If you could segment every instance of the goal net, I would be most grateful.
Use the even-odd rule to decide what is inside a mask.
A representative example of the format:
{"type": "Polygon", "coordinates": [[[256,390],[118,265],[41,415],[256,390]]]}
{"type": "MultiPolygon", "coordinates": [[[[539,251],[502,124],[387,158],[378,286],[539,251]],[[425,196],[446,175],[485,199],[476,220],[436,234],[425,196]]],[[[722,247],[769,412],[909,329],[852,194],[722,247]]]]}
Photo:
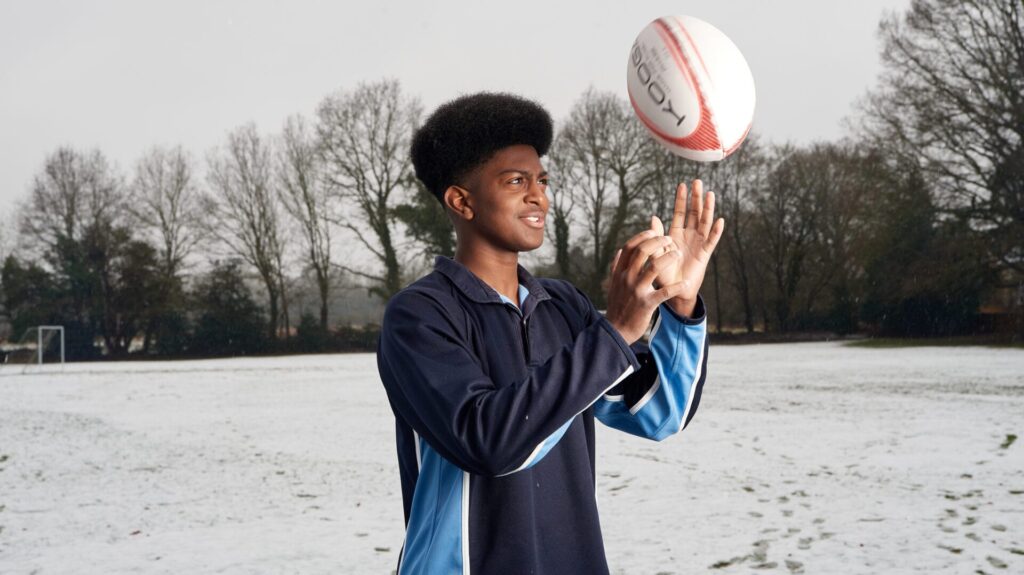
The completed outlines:
{"type": "Polygon", "coordinates": [[[65,361],[65,339],[63,326],[35,326],[27,329],[19,340],[7,348],[2,357],[2,363],[9,366],[14,365],[23,365],[23,372],[33,366],[52,365],[60,365],[62,368],[65,361]]]}

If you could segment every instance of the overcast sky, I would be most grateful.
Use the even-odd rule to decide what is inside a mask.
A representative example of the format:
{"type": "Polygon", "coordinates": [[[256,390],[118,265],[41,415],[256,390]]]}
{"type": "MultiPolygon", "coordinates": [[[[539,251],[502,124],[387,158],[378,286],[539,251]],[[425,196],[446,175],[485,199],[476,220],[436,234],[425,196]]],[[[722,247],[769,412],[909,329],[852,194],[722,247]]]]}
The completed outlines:
{"type": "Polygon", "coordinates": [[[872,85],[879,70],[877,24],[884,10],[905,10],[910,0],[778,1],[474,2],[270,2],[158,2],[0,1],[0,218],[7,222],[49,153],[62,144],[84,149],[99,147],[127,176],[142,151],[154,145],[182,145],[200,159],[234,127],[252,120],[265,132],[278,131],[288,114],[311,114],[323,96],[366,80],[395,77],[429,109],[458,94],[485,89],[512,91],[540,100],[559,121],[588,85],[626,95],[625,73],[628,51],[636,34],[651,20],[665,14],[686,14],[707,20],[730,36],[747,58],[755,78],[758,97],[753,129],[771,140],[805,142],[842,136],[841,119],[850,113],[852,103],[872,85]]]}

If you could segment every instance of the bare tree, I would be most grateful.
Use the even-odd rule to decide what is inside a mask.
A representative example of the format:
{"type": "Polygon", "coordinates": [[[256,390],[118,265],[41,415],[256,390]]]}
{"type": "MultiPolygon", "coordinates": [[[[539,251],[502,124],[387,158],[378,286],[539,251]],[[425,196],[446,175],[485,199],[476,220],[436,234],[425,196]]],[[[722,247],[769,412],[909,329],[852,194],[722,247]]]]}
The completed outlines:
{"type": "Polygon", "coordinates": [[[554,244],[555,256],[555,270],[560,278],[574,280],[571,262],[571,231],[573,223],[573,213],[576,207],[575,200],[569,180],[572,176],[573,168],[568,152],[569,146],[560,140],[565,135],[561,133],[556,136],[549,154],[549,170],[554,176],[548,190],[550,199],[549,208],[551,212],[553,226],[546,227],[545,233],[554,244]]]}
{"type": "Polygon", "coordinates": [[[590,264],[581,273],[583,285],[598,306],[603,305],[601,284],[619,242],[626,234],[626,226],[637,206],[636,201],[652,183],[655,171],[650,169],[652,154],[657,152],[656,146],[630,109],[629,104],[614,94],[589,89],[574,106],[568,120],[559,132],[553,153],[558,159],[557,179],[570,190],[575,205],[580,209],[591,258],[590,264]]]}
{"type": "Polygon", "coordinates": [[[59,241],[80,241],[86,228],[98,222],[117,223],[124,215],[124,185],[121,177],[99,150],[81,152],[69,147],[61,147],[46,158],[42,171],[34,177],[28,200],[19,208],[19,228],[24,250],[38,257],[47,251],[57,249],[59,241]]]}
{"type": "Polygon", "coordinates": [[[892,15],[881,21],[879,32],[883,43],[882,60],[885,67],[879,86],[863,104],[864,132],[889,153],[917,164],[938,192],[940,209],[966,215],[987,240],[993,261],[1024,273],[1024,3],[1016,0],[914,0],[904,16],[892,15]]]}
{"type": "Polygon", "coordinates": [[[769,297],[779,331],[788,331],[791,327],[791,318],[797,294],[803,280],[808,257],[817,224],[820,208],[815,200],[812,187],[808,181],[814,177],[813,172],[807,169],[806,158],[790,145],[775,148],[772,157],[773,170],[754,201],[756,234],[760,241],[760,256],[765,263],[766,273],[771,280],[772,292],[769,297]]]}
{"type": "Polygon", "coordinates": [[[225,147],[211,152],[208,159],[208,178],[212,193],[205,197],[204,203],[210,216],[208,231],[227,246],[230,250],[256,269],[265,287],[269,307],[268,330],[271,339],[277,339],[281,311],[287,317],[287,302],[284,291],[283,261],[285,244],[282,226],[279,197],[274,188],[275,182],[270,145],[261,138],[254,124],[248,124],[229,133],[225,147]]]}
{"type": "Polygon", "coordinates": [[[801,169],[799,181],[808,191],[811,199],[817,207],[817,218],[813,227],[806,271],[806,294],[802,297],[804,316],[810,316],[815,306],[824,303],[829,304],[835,313],[845,315],[841,322],[847,330],[855,327],[854,283],[862,274],[864,246],[870,235],[868,231],[869,221],[880,202],[879,197],[883,193],[878,168],[884,167],[884,162],[877,152],[857,146],[850,142],[815,144],[799,152],[801,169]],[[832,290],[830,294],[823,293],[826,288],[832,290]]]}
{"type": "Polygon", "coordinates": [[[341,91],[324,99],[317,109],[318,121],[317,128],[330,180],[337,188],[347,212],[338,222],[348,230],[373,254],[383,268],[383,273],[373,273],[342,265],[343,269],[371,281],[370,292],[386,300],[402,288],[401,266],[394,210],[408,193],[407,189],[412,179],[412,170],[408,152],[412,134],[421,116],[421,105],[418,99],[404,94],[397,80],[384,80],[376,82],[359,84],[353,91],[341,91]]]}
{"type": "Polygon", "coordinates": [[[332,206],[332,187],[325,173],[316,135],[301,116],[292,116],[287,120],[283,130],[278,156],[277,170],[282,204],[300,228],[305,244],[304,262],[314,271],[320,300],[320,329],[328,330],[328,306],[330,298],[332,273],[331,246],[331,221],[336,219],[332,206]]]}
{"type": "Polygon", "coordinates": [[[678,184],[682,182],[689,184],[693,179],[706,176],[720,163],[695,162],[687,160],[672,153],[652,140],[651,152],[647,157],[646,169],[649,170],[649,182],[639,197],[641,204],[634,212],[639,219],[637,225],[647,226],[650,215],[657,215],[665,222],[670,222],[674,208],[675,191],[678,184]]]}
{"type": "Polygon", "coordinates": [[[55,276],[66,307],[64,321],[69,327],[68,337],[88,355],[93,354],[93,335],[99,330],[108,336],[107,312],[116,308],[116,293],[98,271],[102,266],[103,257],[96,257],[95,246],[124,243],[113,237],[116,230],[121,229],[127,216],[123,178],[99,150],[81,152],[69,147],[61,147],[47,157],[41,170],[34,178],[29,198],[18,207],[19,253],[30,259],[46,263],[55,276]]]}
{"type": "Polygon", "coordinates": [[[757,264],[756,249],[760,242],[753,231],[754,199],[766,184],[769,168],[763,145],[755,134],[750,134],[742,146],[728,157],[718,162],[710,163],[689,163],[683,170],[685,181],[698,177],[703,179],[705,188],[716,193],[716,211],[728,222],[726,234],[723,238],[720,257],[712,259],[712,276],[715,293],[716,317],[719,332],[723,316],[719,272],[719,262],[724,258],[725,275],[736,290],[741,308],[745,327],[750,334],[754,331],[754,298],[759,287],[753,276],[757,264]]]}
{"type": "Polygon", "coordinates": [[[185,260],[201,240],[199,223],[203,216],[199,191],[196,184],[194,162],[188,153],[179,146],[168,149],[154,146],[137,162],[129,207],[130,212],[136,220],[155,237],[165,277],[175,277],[182,269],[185,260]]]}
{"type": "MultiPolygon", "coordinates": [[[[797,321],[818,321],[826,312],[835,329],[851,330],[855,328],[857,280],[863,275],[865,243],[870,237],[870,228],[884,179],[875,173],[877,167],[886,167],[876,153],[848,142],[815,144],[800,149],[790,146],[775,147],[770,158],[771,170],[765,168],[765,156],[750,156],[751,149],[737,159],[754,162],[736,182],[748,188],[740,195],[730,193],[728,186],[722,191],[723,211],[741,229],[738,235],[727,237],[727,253],[732,265],[739,292],[745,299],[751,295],[749,288],[752,272],[755,283],[764,283],[761,300],[769,302],[777,329],[784,332],[798,326],[797,321]],[[756,282],[759,275],[769,280],[765,282],[756,282]]],[[[751,314],[747,312],[747,328],[752,328],[751,314]]]]}
{"type": "Polygon", "coordinates": [[[143,352],[148,353],[154,336],[167,315],[176,307],[183,305],[183,279],[181,275],[186,259],[201,240],[202,223],[204,216],[196,183],[194,163],[190,155],[179,146],[168,149],[154,146],[137,163],[128,208],[139,228],[154,240],[160,263],[159,280],[154,287],[159,293],[151,300],[163,308],[149,311],[143,341],[143,352]]]}

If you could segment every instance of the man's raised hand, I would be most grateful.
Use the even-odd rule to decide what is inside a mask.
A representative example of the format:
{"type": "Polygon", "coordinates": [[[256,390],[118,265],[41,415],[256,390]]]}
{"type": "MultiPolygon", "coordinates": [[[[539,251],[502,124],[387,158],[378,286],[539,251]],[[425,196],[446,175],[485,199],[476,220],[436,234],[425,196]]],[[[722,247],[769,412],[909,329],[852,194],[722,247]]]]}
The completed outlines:
{"type": "MultiPolygon", "coordinates": [[[[677,186],[673,217],[667,235],[681,255],[677,266],[664,268],[655,281],[655,286],[683,283],[685,287],[680,294],[668,302],[678,314],[689,317],[693,311],[699,289],[702,284],[708,263],[724,231],[724,218],[714,219],[715,195],[711,190],[704,194],[702,180],[693,180],[692,193],[687,205],[687,189],[684,182],[677,186]]],[[[652,216],[651,229],[659,236],[665,233],[662,222],[656,216],[652,216]]]]}

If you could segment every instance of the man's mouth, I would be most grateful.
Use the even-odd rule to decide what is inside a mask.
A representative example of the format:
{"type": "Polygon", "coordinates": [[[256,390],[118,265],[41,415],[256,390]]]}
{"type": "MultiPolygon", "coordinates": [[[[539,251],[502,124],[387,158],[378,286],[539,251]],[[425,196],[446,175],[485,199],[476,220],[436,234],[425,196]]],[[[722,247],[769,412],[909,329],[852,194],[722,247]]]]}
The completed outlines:
{"type": "Polygon", "coordinates": [[[540,229],[544,228],[544,216],[541,214],[535,214],[537,215],[526,216],[520,217],[528,226],[540,229]]]}

